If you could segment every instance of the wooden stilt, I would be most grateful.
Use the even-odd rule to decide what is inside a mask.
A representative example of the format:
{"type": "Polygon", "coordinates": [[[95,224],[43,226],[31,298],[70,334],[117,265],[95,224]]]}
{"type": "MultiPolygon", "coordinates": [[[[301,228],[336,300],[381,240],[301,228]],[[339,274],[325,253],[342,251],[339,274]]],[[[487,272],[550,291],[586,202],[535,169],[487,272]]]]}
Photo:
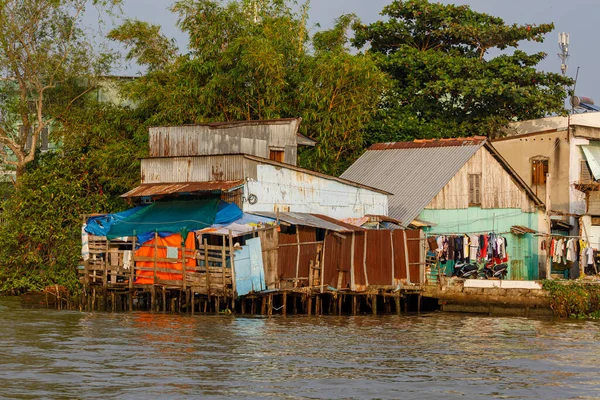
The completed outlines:
{"type": "Polygon", "coordinates": [[[265,315],[266,313],[266,307],[267,297],[265,296],[262,297],[261,311],[261,315],[265,315]]]}
{"type": "Polygon", "coordinates": [[[352,313],[355,317],[357,314],[357,295],[353,294],[352,297],[352,313]]]}
{"type": "Polygon", "coordinates": [[[189,289],[190,307],[190,311],[191,315],[194,315],[195,302],[194,299],[194,291],[191,289],[189,289]]]}
{"type": "Polygon", "coordinates": [[[253,297],[252,296],[251,303],[251,314],[254,315],[256,314],[256,299],[253,297]]]}
{"type": "Polygon", "coordinates": [[[408,311],[408,298],[407,296],[403,296],[403,300],[404,312],[407,313],[408,311]]]}
{"type": "Polygon", "coordinates": [[[417,300],[417,312],[420,313],[421,309],[421,305],[422,297],[420,293],[419,293],[417,298],[418,302],[417,300]]]}
{"type": "Polygon", "coordinates": [[[312,307],[312,297],[309,297],[307,301],[307,315],[309,316],[311,315],[312,307]]]}
{"type": "Polygon", "coordinates": [[[282,297],[283,295],[282,303],[283,301],[282,308],[282,315],[285,316],[287,315],[287,292],[284,291],[282,297]]]}
{"type": "Polygon", "coordinates": [[[218,315],[220,311],[220,297],[218,296],[216,296],[215,310],[215,314],[217,314],[218,315]]]}
{"type": "Polygon", "coordinates": [[[269,317],[272,316],[273,304],[273,293],[269,293],[268,298],[268,303],[267,305],[268,311],[267,313],[269,317]]]}
{"type": "Polygon", "coordinates": [[[377,295],[375,294],[376,295],[371,295],[372,309],[372,313],[373,315],[377,315],[377,295]]]}
{"type": "Polygon", "coordinates": [[[111,310],[112,312],[116,312],[116,305],[115,292],[112,292],[111,295],[111,310]]]}
{"type": "Polygon", "coordinates": [[[338,306],[337,308],[338,316],[341,316],[342,312],[343,299],[343,295],[339,294],[338,295],[338,306]]]}
{"type": "Polygon", "coordinates": [[[162,290],[162,308],[163,312],[166,312],[167,310],[167,296],[166,289],[163,285],[162,290]]]}
{"type": "Polygon", "coordinates": [[[150,297],[151,295],[150,307],[150,311],[155,311],[156,295],[156,290],[154,284],[151,288],[150,297]]]}
{"type": "Polygon", "coordinates": [[[397,315],[400,316],[401,314],[400,299],[400,295],[399,293],[395,296],[394,301],[395,299],[395,310],[397,315]]]}
{"type": "Polygon", "coordinates": [[[241,314],[245,314],[246,313],[245,308],[246,302],[244,297],[242,297],[240,298],[241,308],[241,314]]]}
{"type": "MultiPolygon", "coordinates": [[[[170,308],[171,313],[175,313],[176,311],[176,303],[177,299],[173,297],[172,299],[171,297],[170,308]]],[[[166,313],[166,310],[165,311],[166,313]]]]}
{"type": "Polygon", "coordinates": [[[297,308],[297,304],[298,296],[294,295],[292,296],[293,302],[293,314],[296,315],[298,310],[297,308]]]}

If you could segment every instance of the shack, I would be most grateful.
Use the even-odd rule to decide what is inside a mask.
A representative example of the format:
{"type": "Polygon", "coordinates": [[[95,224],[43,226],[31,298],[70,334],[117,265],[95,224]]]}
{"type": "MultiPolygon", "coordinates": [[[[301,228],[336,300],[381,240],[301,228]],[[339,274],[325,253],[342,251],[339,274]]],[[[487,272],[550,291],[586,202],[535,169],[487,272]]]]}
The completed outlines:
{"type": "Polygon", "coordinates": [[[407,224],[431,221],[424,229],[431,240],[431,250],[435,252],[442,263],[446,274],[451,275],[455,261],[470,258],[465,254],[471,250],[470,261],[494,260],[508,262],[509,279],[535,280],[546,275],[546,252],[540,250],[543,237],[535,234],[550,234],[549,223],[543,203],[485,137],[462,138],[374,144],[347,170],[342,174],[342,178],[352,180],[390,192],[389,215],[407,224]],[[501,254],[494,252],[489,258],[487,244],[484,252],[483,245],[490,238],[503,238],[505,247],[501,254]],[[460,239],[461,252],[449,251],[445,243],[457,245],[455,239],[460,239]]]}

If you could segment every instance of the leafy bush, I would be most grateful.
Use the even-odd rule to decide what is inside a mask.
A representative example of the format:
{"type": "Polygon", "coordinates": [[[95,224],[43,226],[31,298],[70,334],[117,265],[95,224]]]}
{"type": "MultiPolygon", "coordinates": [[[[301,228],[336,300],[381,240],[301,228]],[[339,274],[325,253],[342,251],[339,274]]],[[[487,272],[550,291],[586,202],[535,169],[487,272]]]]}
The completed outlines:
{"type": "Polygon", "coordinates": [[[596,285],[582,283],[573,281],[567,282],[560,282],[548,280],[543,282],[543,288],[551,293],[551,308],[557,316],[564,318],[596,318],[600,317],[600,287],[596,285]]]}

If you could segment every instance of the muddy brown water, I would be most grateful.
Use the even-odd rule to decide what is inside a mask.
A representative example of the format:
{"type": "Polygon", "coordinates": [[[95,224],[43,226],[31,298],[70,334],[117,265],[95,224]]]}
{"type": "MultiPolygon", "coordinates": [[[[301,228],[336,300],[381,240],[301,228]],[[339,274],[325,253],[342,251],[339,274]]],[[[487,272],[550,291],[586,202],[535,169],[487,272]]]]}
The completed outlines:
{"type": "Polygon", "coordinates": [[[600,398],[600,322],[434,313],[408,316],[306,317],[247,318],[230,316],[201,316],[154,314],[144,312],[118,313],[31,310],[21,309],[17,298],[0,298],[0,398],[68,398],[137,399],[206,398],[419,399],[537,398],[541,399],[600,398]]]}

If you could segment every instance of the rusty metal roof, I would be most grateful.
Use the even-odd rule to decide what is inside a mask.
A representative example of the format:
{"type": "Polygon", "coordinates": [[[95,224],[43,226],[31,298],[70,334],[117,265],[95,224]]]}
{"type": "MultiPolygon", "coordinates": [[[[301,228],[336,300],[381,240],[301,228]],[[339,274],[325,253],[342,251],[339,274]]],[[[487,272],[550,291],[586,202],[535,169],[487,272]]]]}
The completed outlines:
{"type": "Polygon", "coordinates": [[[408,142],[397,142],[379,143],[371,145],[368,150],[379,150],[402,149],[430,148],[441,147],[473,146],[479,146],[485,142],[487,138],[482,136],[472,136],[474,137],[460,138],[438,139],[419,139],[408,142]]]}
{"type": "Polygon", "coordinates": [[[163,183],[143,184],[120,196],[123,198],[142,197],[164,195],[182,193],[207,192],[220,191],[230,191],[244,185],[244,180],[236,180],[234,181],[218,181],[198,182],[176,183],[163,183]]]}
{"type": "Polygon", "coordinates": [[[340,177],[394,193],[389,199],[389,216],[406,224],[412,222],[429,203],[463,166],[486,142],[485,138],[476,137],[461,139],[422,140],[411,142],[385,143],[373,145],[352,165],[343,173],[340,177]]]}
{"type": "Polygon", "coordinates": [[[332,218],[325,218],[321,215],[296,212],[281,212],[277,213],[273,212],[257,212],[259,211],[251,213],[266,217],[273,218],[291,225],[298,225],[324,229],[336,232],[350,232],[363,229],[355,227],[332,218]]]}

